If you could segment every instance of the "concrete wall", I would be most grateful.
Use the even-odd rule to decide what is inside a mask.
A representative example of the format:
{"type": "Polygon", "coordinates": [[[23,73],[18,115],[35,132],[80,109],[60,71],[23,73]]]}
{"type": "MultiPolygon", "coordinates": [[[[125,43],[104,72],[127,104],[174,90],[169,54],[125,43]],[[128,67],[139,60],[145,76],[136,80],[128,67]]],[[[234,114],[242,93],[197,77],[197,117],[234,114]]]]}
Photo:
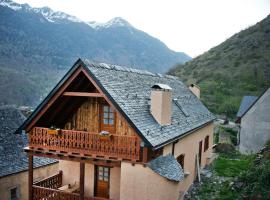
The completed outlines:
{"type": "Polygon", "coordinates": [[[245,153],[248,154],[250,153],[259,151],[270,138],[270,87],[261,97],[241,119],[240,142],[239,149],[241,153],[245,153]]]}
{"type": "MultiPolygon", "coordinates": [[[[63,170],[63,185],[72,184],[76,183],[75,182],[76,180],[79,184],[79,180],[80,172],[79,162],[65,161],[61,160],[60,162],[59,160],[59,170],[63,170]]],[[[110,194],[109,194],[111,199],[115,200],[119,200],[120,196],[120,173],[121,169],[118,167],[112,167],[114,168],[110,168],[110,186],[109,190],[110,194]]],[[[85,196],[89,196],[90,197],[94,196],[94,182],[95,174],[94,176],[95,170],[95,166],[92,164],[86,164],[85,167],[85,196]]]]}
{"type": "MultiPolygon", "coordinates": [[[[10,189],[16,187],[18,187],[19,191],[19,199],[22,200],[28,200],[28,171],[24,171],[26,172],[23,172],[12,175],[6,177],[0,178],[0,200],[10,200],[10,189]]],[[[34,169],[34,181],[37,181],[43,179],[52,175],[58,173],[59,169],[58,168],[58,163],[54,164],[53,164],[38,168],[34,169]]]]}

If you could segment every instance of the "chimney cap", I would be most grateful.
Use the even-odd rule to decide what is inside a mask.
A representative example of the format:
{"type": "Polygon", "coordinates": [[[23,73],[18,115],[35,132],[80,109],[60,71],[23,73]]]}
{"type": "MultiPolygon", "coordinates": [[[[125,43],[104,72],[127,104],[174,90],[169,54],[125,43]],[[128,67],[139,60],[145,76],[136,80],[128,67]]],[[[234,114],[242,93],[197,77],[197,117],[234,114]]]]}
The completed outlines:
{"type": "Polygon", "coordinates": [[[156,84],[151,87],[153,89],[158,89],[167,90],[171,91],[173,89],[171,87],[165,84],[159,84],[161,83],[157,84],[156,84]]]}

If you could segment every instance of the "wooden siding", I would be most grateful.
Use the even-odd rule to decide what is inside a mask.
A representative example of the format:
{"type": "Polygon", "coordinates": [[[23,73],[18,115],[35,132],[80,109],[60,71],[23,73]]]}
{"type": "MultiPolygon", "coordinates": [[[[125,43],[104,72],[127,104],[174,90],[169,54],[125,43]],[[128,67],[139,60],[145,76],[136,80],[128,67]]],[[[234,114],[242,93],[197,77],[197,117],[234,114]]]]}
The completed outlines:
{"type": "MultiPolygon", "coordinates": [[[[71,130],[86,131],[90,132],[97,133],[100,131],[100,106],[104,104],[104,101],[99,98],[90,98],[85,102],[83,103],[68,121],[65,125],[64,129],[71,130]]],[[[134,136],[136,135],[135,131],[134,131],[123,117],[117,112],[116,113],[116,121],[115,134],[125,136],[134,136]]]]}
{"type": "Polygon", "coordinates": [[[78,109],[68,121],[65,125],[64,129],[71,130],[85,131],[97,133],[99,132],[99,106],[100,104],[98,98],[89,98],[86,102],[81,105],[78,109]]]}

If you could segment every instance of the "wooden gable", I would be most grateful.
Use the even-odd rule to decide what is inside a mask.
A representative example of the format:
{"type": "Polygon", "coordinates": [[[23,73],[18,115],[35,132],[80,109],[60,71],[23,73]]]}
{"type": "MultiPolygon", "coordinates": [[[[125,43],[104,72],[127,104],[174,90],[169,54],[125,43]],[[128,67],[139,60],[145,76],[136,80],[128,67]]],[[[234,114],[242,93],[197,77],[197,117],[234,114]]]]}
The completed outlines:
{"type": "Polygon", "coordinates": [[[103,92],[86,70],[80,64],[76,69],[62,84],[42,107],[39,111],[25,128],[26,132],[30,132],[33,127],[46,127],[48,128],[52,126],[61,128],[62,129],[86,131],[97,133],[103,130],[100,128],[101,114],[101,105],[106,104],[113,108],[115,112],[115,127],[114,134],[133,136],[137,135],[134,129],[129,125],[127,121],[116,108],[107,96],[103,92]]]}

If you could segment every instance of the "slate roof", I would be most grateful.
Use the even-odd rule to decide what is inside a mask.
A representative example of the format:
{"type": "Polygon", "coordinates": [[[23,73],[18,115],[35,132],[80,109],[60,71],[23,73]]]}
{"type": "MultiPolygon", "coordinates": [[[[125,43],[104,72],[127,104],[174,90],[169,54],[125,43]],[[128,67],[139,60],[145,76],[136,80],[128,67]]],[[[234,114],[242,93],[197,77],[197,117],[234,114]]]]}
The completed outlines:
{"type": "Polygon", "coordinates": [[[166,178],[173,181],[182,181],[184,178],[184,172],[181,166],[177,161],[172,154],[169,154],[165,156],[160,156],[153,160],[148,163],[147,166],[153,170],[153,171],[166,178]]]}
{"type": "Polygon", "coordinates": [[[242,99],[239,109],[237,113],[237,117],[240,117],[241,118],[244,114],[255,102],[258,98],[257,96],[244,96],[242,99]]]}
{"type": "Polygon", "coordinates": [[[152,147],[157,148],[172,140],[176,139],[193,130],[215,119],[214,115],[205,107],[202,103],[183,83],[179,78],[167,75],[157,74],[145,71],[119,66],[102,63],[95,63],[86,59],[82,61],[88,69],[90,74],[105,92],[119,107],[126,116],[148,142],[152,147]],[[173,101],[172,106],[172,124],[163,127],[156,122],[150,112],[150,97],[151,87],[156,84],[164,84],[172,88],[173,101]]]}
{"type": "Polygon", "coordinates": [[[136,131],[147,145],[155,149],[156,149],[178,139],[186,134],[190,133],[194,130],[207,124],[215,119],[215,117],[202,103],[182,82],[179,78],[168,75],[156,74],[143,70],[139,70],[127,67],[93,62],[86,59],[79,59],[54,88],[51,92],[36,109],[33,113],[22,125],[16,132],[18,133],[25,128],[40,111],[61,86],[78,67],[82,65],[97,84],[136,131]],[[162,126],[157,123],[150,112],[150,97],[151,87],[158,84],[164,84],[169,86],[172,90],[173,101],[172,106],[172,125],[162,126]]]}
{"type": "MultiPolygon", "coordinates": [[[[10,106],[1,106],[0,109],[0,177],[6,176],[12,174],[24,171],[28,169],[28,159],[26,155],[23,151],[23,147],[27,146],[28,142],[27,135],[23,133],[21,134],[13,134],[16,129],[22,124],[25,118],[19,110],[14,107],[10,106]]],[[[34,167],[39,167],[57,162],[56,160],[45,158],[38,157],[34,157],[34,167]]]]}

